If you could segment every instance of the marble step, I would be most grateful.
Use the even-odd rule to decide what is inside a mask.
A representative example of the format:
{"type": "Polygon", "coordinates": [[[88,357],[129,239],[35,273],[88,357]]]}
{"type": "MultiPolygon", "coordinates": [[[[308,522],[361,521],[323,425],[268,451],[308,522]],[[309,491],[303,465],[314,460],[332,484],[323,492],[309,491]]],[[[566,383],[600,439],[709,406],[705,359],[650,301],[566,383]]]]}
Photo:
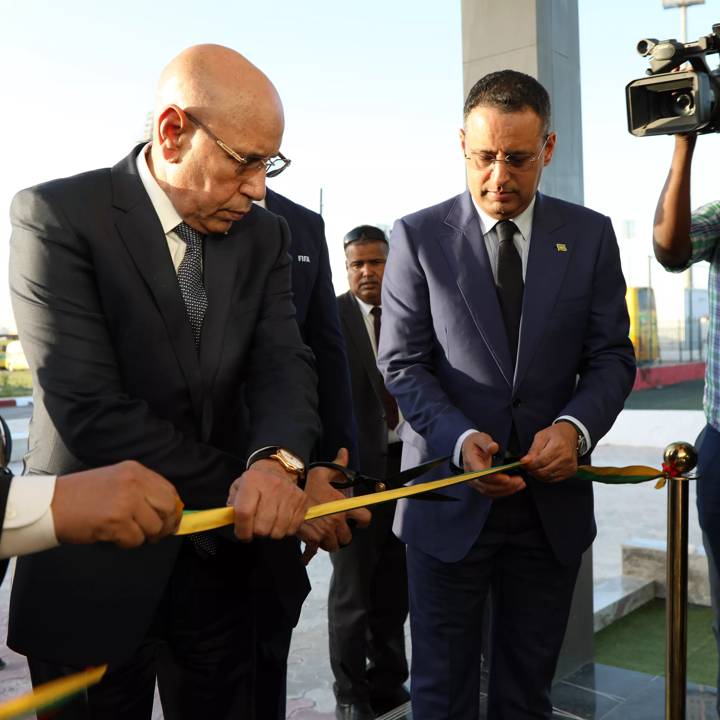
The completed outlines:
{"type": "MultiPolygon", "coordinates": [[[[622,543],[622,574],[642,580],[655,582],[656,596],[663,599],[666,595],[666,540],[639,538],[632,538],[622,543]]],[[[706,606],[710,606],[710,595],[707,560],[703,545],[688,544],[688,603],[706,606]]]]}
{"type": "Polygon", "coordinates": [[[655,598],[656,594],[655,582],[651,579],[646,579],[623,575],[618,577],[610,578],[594,584],[593,593],[594,607],[593,622],[594,632],[601,630],[655,598]]]}

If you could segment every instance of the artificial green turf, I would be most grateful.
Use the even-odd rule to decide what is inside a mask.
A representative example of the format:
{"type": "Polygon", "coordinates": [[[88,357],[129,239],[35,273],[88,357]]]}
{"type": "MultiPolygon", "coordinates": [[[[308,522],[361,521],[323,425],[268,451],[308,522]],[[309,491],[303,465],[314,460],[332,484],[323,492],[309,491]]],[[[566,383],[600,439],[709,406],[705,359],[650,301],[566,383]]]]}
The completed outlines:
{"type": "MultiPolygon", "coordinates": [[[[661,676],[664,672],[665,644],[665,601],[656,599],[595,634],[595,662],[661,676]]],[[[710,608],[698,606],[688,606],[688,682],[716,687],[718,658],[712,629],[712,612],[710,608]]]]}

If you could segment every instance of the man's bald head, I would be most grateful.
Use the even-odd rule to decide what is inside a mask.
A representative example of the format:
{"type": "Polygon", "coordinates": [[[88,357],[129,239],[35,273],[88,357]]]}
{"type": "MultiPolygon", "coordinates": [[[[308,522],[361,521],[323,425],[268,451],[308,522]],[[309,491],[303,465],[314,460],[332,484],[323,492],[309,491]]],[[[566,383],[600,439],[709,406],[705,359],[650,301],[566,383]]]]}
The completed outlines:
{"type": "Polygon", "coordinates": [[[282,104],[276,89],[264,73],[239,53],[227,47],[211,44],[191,46],[180,53],[163,70],[157,88],[155,110],[155,117],[159,117],[166,106],[173,105],[196,112],[208,123],[227,122],[243,125],[247,122],[268,122],[280,125],[279,129],[282,133],[284,120],[282,104]]]}
{"type": "Polygon", "coordinates": [[[157,91],[152,144],[148,158],[149,168],[183,220],[202,233],[225,232],[250,211],[253,202],[265,196],[265,170],[268,161],[279,154],[284,127],[283,107],[275,87],[261,71],[240,54],[223,46],[206,44],[189,47],[171,61],[162,73],[157,91]]]}

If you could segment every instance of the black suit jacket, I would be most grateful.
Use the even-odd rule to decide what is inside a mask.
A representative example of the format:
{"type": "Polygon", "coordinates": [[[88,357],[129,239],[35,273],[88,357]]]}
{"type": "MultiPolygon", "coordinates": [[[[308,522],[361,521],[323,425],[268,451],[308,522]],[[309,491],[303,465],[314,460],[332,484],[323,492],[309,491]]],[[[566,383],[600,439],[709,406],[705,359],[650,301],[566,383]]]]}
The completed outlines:
{"type": "MultiPolygon", "coordinates": [[[[19,193],[12,202],[11,291],[19,333],[33,373],[34,413],[26,462],[30,473],[63,473],[133,458],[168,477],[189,509],[223,506],[231,482],[245,470],[245,451],[280,444],[307,458],[318,436],[316,378],[311,353],[301,341],[291,297],[288,229],[283,221],[257,206],[226,235],[209,235],[204,242],[204,276],[208,299],[199,354],[195,347],[162,227],[135,169],[139,147],[114,167],[52,182],[19,193]]],[[[129,552],[106,545],[59,548],[20,560],[12,596],[9,641],[15,649],[47,660],[79,665],[121,659],[131,654],[144,636],[169,577],[180,540],[173,538],[129,552]]]]}
{"type": "Polygon", "coordinates": [[[358,439],[359,457],[358,469],[363,473],[376,477],[383,478],[386,471],[388,430],[382,398],[383,380],[376,364],[376,360],[360,307],[351,292],[349,291],[337,298],[343,334],[345,339],[349,364],[354,411],[358,429],[358,439]]]}

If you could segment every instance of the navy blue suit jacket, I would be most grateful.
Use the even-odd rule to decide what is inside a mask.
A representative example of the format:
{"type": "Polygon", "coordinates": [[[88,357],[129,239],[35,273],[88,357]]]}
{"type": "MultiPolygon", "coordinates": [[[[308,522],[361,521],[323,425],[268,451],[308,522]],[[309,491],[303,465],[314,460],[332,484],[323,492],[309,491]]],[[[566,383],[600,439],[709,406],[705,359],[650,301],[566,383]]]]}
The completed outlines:
{"type": "Polygon", "coordinates": [[[340,447],[346,447],[350,453],[352,463],[357,454],[356,429],[352,406],[349,371],[344,339],[341,331],[323,220],[320,215],[269,189],[266,196],[266,209],[286,219],[291,231],[290,253],[292,258],[291,280],[297,320],[303,339],[315,355],[318,378],[319,413],[322,426],[322,435],[316,454],[318,459],[333,460],[340,447]]]}
{"type": "MultiPolygon", "coordinates": [[[[461,433],[474,428],[488,433],[505,449],[514,423],[522,452],[528,449],[536,433],[564,414],[581,420],[595,444],[610,429],[632,386],[636,371],[618,249],[610,219],[580,206],[537,194],[526,274],[519,348],[515,374],[482,231],[468,191],[443,203],[400,219],[395,225],[383,285],[383,321],[379,365],[407,420],[398,431],[404,443],[403,464],[405,468],[437,456],[450,455],[461,433]]],[[[403,501],[398,507],[395,530],[405,542],[449,563],[463,558],[483,528],[492,500],[464,485],[448,491],[462,502],[440,504],[403,501]]],[[[575,479],[552,484],[528,480],[549,542],[559,562],[571,562],[590,545],[596,533],[591,484],[575,479]]],[[[450,472],[448,465],[421,480],[450,472]]]]}
{"type": "MultiPolygon", "coordinates": [[[[291,231],[290,253],[292,260],[291,279],[297,320],[303,339],[315,355],[318,382],[319,414],[322,427],[322,435],[314,454],[317,459],[334,460],[339,447],[345,447],[350,451],[351,465],[357,456],[356,433],[352,404],[348,364],[343,336],[341,332],[322,217],[315,213],[268,189],[266,196],[266,208],[285,219],[291,231]]],[[[263,542],[265,568],[260,583],[270,583],[271,596],[277,597],[285,610],[285,622],[291,626],[297,624],[302,604],[310,589],[309,579],[301,562],[298,541],[294,538],[281,541],[263,542]]]]}

